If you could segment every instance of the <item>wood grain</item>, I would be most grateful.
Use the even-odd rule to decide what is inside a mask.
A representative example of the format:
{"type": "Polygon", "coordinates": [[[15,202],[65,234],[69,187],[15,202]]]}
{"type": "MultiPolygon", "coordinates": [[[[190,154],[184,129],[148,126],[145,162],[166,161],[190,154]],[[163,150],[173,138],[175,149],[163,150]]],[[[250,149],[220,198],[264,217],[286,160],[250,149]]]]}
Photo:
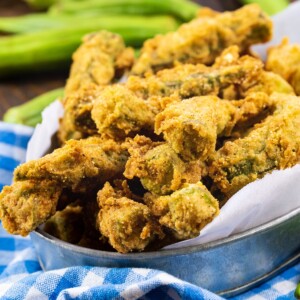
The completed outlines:
{"type": "MultiPolygon", "coordinates": [[[[56,73],[31,76],[20,76],[13,79],[5,80],[0,80],[0,120],[9,107],[21,104],[34,97],[42,93],[58,87],[64,86],[68,73],[67,71],[63,73],[62,72],[56,73]]],[[[26,3],[20,0],[0,0],[0,16],[9,16],[20,15],[32,12],[32,11],[26,4],[26,3]]],[[[195,0],[202,5],[207,6],[219,11],[230,10],[234,10],[240,6],[239,1],[235,0],[195,0]]]]}

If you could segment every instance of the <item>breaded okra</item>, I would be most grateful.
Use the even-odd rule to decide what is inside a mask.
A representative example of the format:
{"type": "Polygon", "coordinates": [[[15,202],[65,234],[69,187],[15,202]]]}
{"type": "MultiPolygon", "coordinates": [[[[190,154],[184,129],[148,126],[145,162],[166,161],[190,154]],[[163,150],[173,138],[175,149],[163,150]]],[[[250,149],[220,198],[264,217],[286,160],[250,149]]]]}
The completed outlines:
{"type": "Polygon", "coordinates": [[[232,141],[227,141],[215,154],[210,163],[209,170],[209,174],[214,183],[214,188],[222,192],[226,200],[247,184],[255,180],[276,169],[284,169],[293,166],[299,162],[300,158],[300,133],[299,129],[300,119],[300,98],[295,96],[283,94],[275,93],[269,97],[272,104],[273,101],[271,112],[272,113],[245,133],[243,137],[232,141]]]}
{"type": "Polygon", "coordinates": [[[5,186],[0,194],[0,217],[3,226],[10,234],[18,234],[24,236],[28,235],[30,231],[34,230],[38,226],[43,223],[55,213],[59,198],[62,192],[62,187],[60,186],[54,181],[50,179],[43,179],[38,181],[32,180],[16,181],[10,186],[5,186]]]}
{"type": "Polygon", "coordinates": [[[139,178],[144,188],[154,194],[161,195],[169,194],[178,189],[185,183],[195,183],[199,181],[205,169],[204,163],[200,161],[190,162],[184,162],[170,146],[169,144],[160,142],[153,142],[149,139],[143,136],[136,136],[130,144],[129,150],[130,156],[127,162],[124,174],[126,178],[131,179],[135,177],[139,178]]]}
{"type": "Polygon", "coordinates": [[[151,212],[154,216],[158,217],[160,224],[172,230],[172,231],[176,238],[180,240],[192,238],[198,236],[202,228],[212,221],[219,213],[219,206],[218,202],[201,182],[191,184],[186,184],[180,189],[174,192],[170,195],[162,196],[158,196],[148,193],[145,197],[145,201],[151,212]]]}
{"type": "Polygon", "coordinates": [[[65,89],[65,97],[63,101],[65,112],[58,133],[58,138],[62,144],[66,141],[72,138],[80,139],[86,136],[86,133],[90,133],[91,129],[94,125],[90,118],[88,118],[89,104],[85,108],[82,103],[87,104],[87,98],[91,103],[97,94],[96,87],[100,86],[104,86],[113,82],[122,76],[131,66],[134,60],[134,54],[133,49],[125,47],[124,41],[120,35],[105,31],[91,34],[85,36],[81,45],[73,55],[73,61],[69,77],[65,89]],[[82,122],[85,125],[89,124],[88,131],[86,127],[79,129],[82,122]],[[75,118],[76,114],[80,116],[75,118]]]}
{"type": "Polygon", "coordinates": [[[284,39],[280,45],[271,47],[268,51],[268,54],[266,64],[266,68],[271,71],[280,75],[290,83],[293,87],[297,95],[300,95],[300,44],[289,44],[288,39],[284,39]]]}
{"type": "Polygon", "coordinates": [[[151,39],[146,41],[141,51],[141,55],[136,62],[132,70],[134,74],[142,75],[148,72],[156,72],[161,69],[173,67],[176,62],[197,64],[200,63],[211,65],[224,49],[231,45],[239,45],[241,52],[245,53],[251,45],[268,41],[271,37],[272,33],[272,24],[271,20],[261,9],[257,4],[251,4],[243,7],[233,12],[227,12],[220,14],[203,16],[181,26],[176,32],[172,32],[165,35],[159,35],[151,39]]]}
{"type": "Polygon", "coordinates": [[[272,106],[266,93],[252,93],[245,99],[233,101],[223,100],[215,96],[208,96],[196,97],[169,105],[166,109],[156,116],[155,127],[155,132],[159,134],[163,133],[165,140],[169,143],[176,153],[180,155],[184,160],[189,161],[201,159],[203,162],[212,155],[216,148],[217,138],[222,136],[229,137],[234,133],[235,136],[244,130],[244,131],[254,123],[265,116],[272,106]]]}
{"type": "Polygon", "coordinates": [[[159,225],[146,205],[138,202],[131,199],[132,195],[128,194],[128,189],[125,185],[125,191],[119,189],[115,190],[107,181],[104,186],[98,193],[98,202],[100,209],[98,217],[98,224],[101,234],[107,238],[112,247],[121,253],[126,253],[134,251],[142,251],[158,236],[162,238],[164,235],[159,225]]]}
{"type": "Polygon", "coordinates": [[[61,187],[70,189],[74,192],[87,192],[101,187],[106,181],[123,173],[128,156],[128,152],[125,146],[112,140],[104,140],[98,137],[92,137],[82,140],[70,140],[61,148],[56,149],[51,153],[39,159],[30,161],[17,167],[14,173],[14,181],[33,180],[50,180],[55,181],[61,187]]]}

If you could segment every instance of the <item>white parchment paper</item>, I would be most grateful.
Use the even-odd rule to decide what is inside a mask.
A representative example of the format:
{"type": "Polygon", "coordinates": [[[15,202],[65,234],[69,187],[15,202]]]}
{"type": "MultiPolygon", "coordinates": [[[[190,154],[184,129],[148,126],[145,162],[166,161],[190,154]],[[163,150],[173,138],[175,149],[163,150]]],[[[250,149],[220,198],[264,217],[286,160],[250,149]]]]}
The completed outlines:
{"type": "Polygon", "coordinates": [[[64,112],[61,102],[57,100],[48,106],[42,113],[42,123],[37,125],[35,129],[34,133],[30,140],[28,144],[26,156],[26,161],[36,159],[42,157],[48,150],[51,146],[52,138],[57,131],[59,127],[59,119],[63,116],[64,112]]]}
{"type": "MultiPolygon", "coordinates": [[[[165,249],[184,247],[214,241],[256,227],[274,219],[284,215],[300,207],[300,164],[288,169],[279,171],[275,171],[261,179],[247,185],[238,192],[223,206],[219,215],[201,231],[201,235],[199,237],[167,246],[165,249]]],[[[42,124],[38,125],[28,145],[27,160],[36,159],[44,155],[51,145],[51,138],[58,128],[59,124],[58,120],[63,116],[63,108],[60,102],[56,101],[47,108],[43,113],[43,119],[42,124]]],[[[274,24],[274,35],[273,39],[270,43],[254,47],[254,51],[260,55],[263,59],[265,58],[266,50],[270,45],[279,44],[284,36],[288,36],[292,43],[300,43],[300,1],[288,6],[290,7],[283,12],[277,15],[273,18],[274,24]]]]}

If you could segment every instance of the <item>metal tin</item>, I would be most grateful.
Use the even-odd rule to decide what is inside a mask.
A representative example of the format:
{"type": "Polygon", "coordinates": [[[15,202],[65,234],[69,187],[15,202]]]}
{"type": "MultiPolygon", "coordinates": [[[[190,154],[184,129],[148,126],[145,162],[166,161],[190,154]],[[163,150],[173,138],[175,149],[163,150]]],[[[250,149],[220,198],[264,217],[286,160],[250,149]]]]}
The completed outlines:
{"type": "Polygon", "coordinates": [[[44,270],[49,270],[79,265],[87,265],[105,267],[138,267],[158,269],[169,273],[181,279],[202,287],[226,297],[232,296],[245,291],[263,282],[297,261],[300,257],[300,241],[299,237],[300,225],[300,208],[284,216],[250,230],[213,242],[200,245],[171,250],[162,250],[154,252],[123,254],[89,249],[69,244],[59,240],[39,229],[31,233],[31,237],[38,254],[41,265],[44,270]]]}

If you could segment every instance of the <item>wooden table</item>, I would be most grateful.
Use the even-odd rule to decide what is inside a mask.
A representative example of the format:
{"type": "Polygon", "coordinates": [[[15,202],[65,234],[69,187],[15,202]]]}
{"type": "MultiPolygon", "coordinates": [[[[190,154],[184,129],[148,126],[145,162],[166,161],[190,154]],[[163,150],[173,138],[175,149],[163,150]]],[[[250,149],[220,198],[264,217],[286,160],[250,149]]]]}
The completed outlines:
{"type": "MultiPolygon", "coordinates": [[[[1,120],[5,111],[12,106],[18,105],[46,91],[63,86],[68,75],[67,71],[63,73],[59,71],[59,73],[30,76],[29,75],[7,80],[0,80],[0,118],[1,120]]],[[[0,0],[0,16],[8,16],[24,14],[31,12],[31,10],[27,7],[25,3],[20,0],[0,0]]],[[[228,10],[233,10],[241,6],[237,0],[196,0],[201,4],[210,7],[219,11],[228,10]]]]}

